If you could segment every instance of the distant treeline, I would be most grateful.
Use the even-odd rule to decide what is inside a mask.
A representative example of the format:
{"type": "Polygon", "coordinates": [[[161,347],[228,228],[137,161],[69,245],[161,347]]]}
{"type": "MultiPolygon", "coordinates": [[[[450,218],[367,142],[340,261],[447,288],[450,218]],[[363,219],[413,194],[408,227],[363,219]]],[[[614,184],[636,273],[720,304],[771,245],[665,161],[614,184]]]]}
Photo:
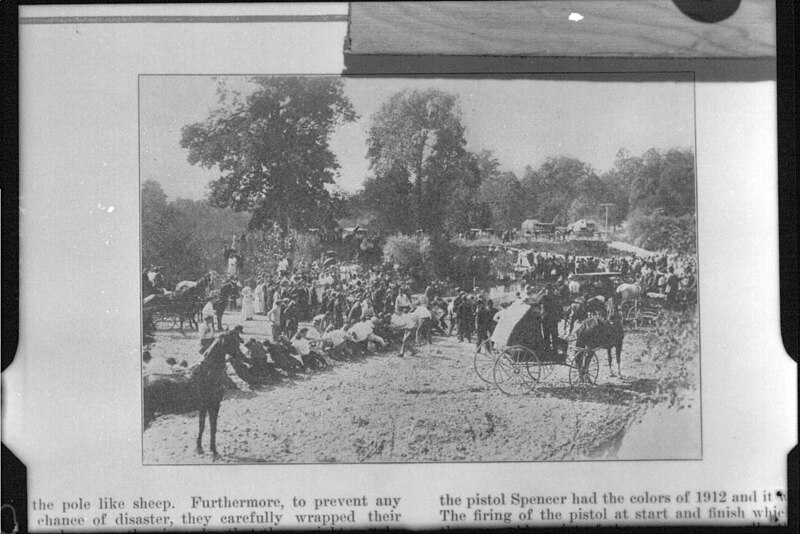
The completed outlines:
{"type": "Polygon", "coordinates": [[[368,121],[367,156],[370,168],[362,190],[352,196],[335,191],[339,165],[328,143],[337,126],[358,119],[338,77],[251,77],[252,92],[245,95],[219,82],[219,106],[203,121],[182,127],[181,142],[190,164],[220,171],[219,177],[210,183],[207,201],[167,200],[157,183],[147,180],[142,187],[143,264],[160,264],[183,277],[193,277],[210,268],[221,268],[218,249],[233,235],[278,229],[283,237],[312,228],[334,228],[338,219],[364,223],[373,234],[387,235],[424,233],[430,237],[433,250],[441,249],[448,238],[471,228],[512,229],[529,217],[563,226],[585,217],[604,224],[607,204],[609,226],[627,222],[628,240],[649,248],[694,249],[695,180],[693,151],[685,148],[651,149],[639,156],[621,148],[611,169],[601,174],[579,159],[563,156],[550,157],[536,169],[527,166],[522,177],[500,170],[502,166],[490,151],[472,152],[466,149],[465,125],[458,96],[436,89],[401,91],[390,97],[368,121]]]}

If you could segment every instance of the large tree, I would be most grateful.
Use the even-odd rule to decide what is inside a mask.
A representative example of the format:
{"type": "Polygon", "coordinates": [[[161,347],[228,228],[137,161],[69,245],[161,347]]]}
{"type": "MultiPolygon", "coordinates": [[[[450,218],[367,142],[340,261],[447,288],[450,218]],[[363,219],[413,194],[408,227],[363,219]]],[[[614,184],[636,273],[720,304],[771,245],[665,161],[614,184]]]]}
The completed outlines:
{"type": "Polygon", "coordinates": [[[421,90],[406,90],[395,94],[373,115],[367,143],[370,166],[377,179],[389,173],[396,173],[401,168],[412,184],[411,204],[414,226],[435,235],[441,230],[446,207],[444,203],[450,182],[463,175],[465,152],[464,127],[462,123],[460,107],[456,96],[436,89],[421,90]]]}
{"type": "Polygon", "coordinates": [[[364,188],[361,197],[365,206],[372,214],[373,230],[386,234],[399,232],[406,234],[412,233],[415,229],[413,218],[409,216],[412,210],[411,198],[412,186],[405,168],[398,165],[364,181],[364,188]]]}
{"type": "MultiPolygon", "coordinates": [[[[211,269],[219,271],[224,270],[227,266],[226,260],[223,256],[223,251],[225,247],[230,245],[232,238],[240,236],[246,232],[249,216],[245,213],[238,213],[228,209],[217,208],[208,204],[206,200],[179,199],[173,201],[170,205],[180,216],[190,230],[192,246],[199,255],[199,261],[196,268],[201,272],[206,272],[211,269]]],[[[245,257],[245,264],[250,259],[245,257]]]]}
{"type": "Polygon", "coordinates": [[[209,200],[212,205],[252,213],[251,228],[268,228],[276,221],[283,230],[323,225],[328,219],[331,197],[325,186],[334,182],[339,166],[329,147],[329,137],[337,125],[355,119],[357,115],[343,92],[343,82],[339,77],[256,77],[248,80],[254,90],[245,96],[231,90],[221,82],[219,107],[213,110],[205,121],[184,126],[182,130],[181,146],[188,149],[188,163],[219,169],[221,177],[211,182],[209,200]]]}
{"type": "Polygon", "coordinates": [[[513,172],[495,174],[481,184],[479,196],[482,202],[488,205],[492,215],[492,225],[498,230],[508,230],[514,228],[519,228],[528,213],[532,213],[534,207],[529,196],[522,186],[519,180],[513,172]]]}
{"type": "Polygon", "coordinates": [[[664,152],[651,148],[640,157],[631,155],[626,149],[619,150],[614,166],[604,178],[614,191],[624,190],[627,197],[624,202],[629,213],[636,211],[647,214],[658,211],[666,215],[678,217],[695,213],[695,188],[694,155],[692,150],[674,148],[664,152]]]}
{"type": "Polygon", "coordinates": [[[155,265],[163,266],[165,279],[169,286],[182,280],[199,278],[203,270],[199,248],[195,244],[192,224],[173,204],[169,202],[158,181],[148,180],[141,185],[141,198],[142,222],[141,226],[142,246],[142,263],[144,267],[155,265]]]}
{"type": "Polygon", "coordinates": [[[571,222],[571,217],[576,211],[574,206],[571,215],[570,208],[574,200],[579,199],[581,206],[602,200],[595,197],[602,188],[602,183],[589,165],[577,159],[563,156],[547,158],[537,171],[527,166],[522,184],[530,198],[534,199],[536,208],[533,215],[545,222],[556,222],[563,225],[571,222]]]}

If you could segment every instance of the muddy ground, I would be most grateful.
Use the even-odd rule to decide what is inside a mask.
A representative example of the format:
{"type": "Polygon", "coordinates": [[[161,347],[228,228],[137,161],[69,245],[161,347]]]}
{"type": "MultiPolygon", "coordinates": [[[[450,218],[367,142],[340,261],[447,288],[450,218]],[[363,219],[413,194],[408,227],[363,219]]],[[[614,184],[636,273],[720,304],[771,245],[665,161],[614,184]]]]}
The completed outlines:
{"type": "MultiPolygon", "coordinates": [[[[415,356],[398,357],[396,350],[377,353],[358,361],[331,362],[329,370],[285,379],[273,385],[252,389],[238,379],[229,365],[229,373],[240,389],[228,391],[220,409],[217,445],[221,458],[196,454],[197,413],[159,415],[143,432],[143,459],[145,464],[250,463],[533,461],[551,461],[589,459],[617,459],[625,434],[639,423],[657,400],[659,364],[648,360],[644,332],[633,331],[626,334],[622,365],[622,377],[610,375],[604,350],[599,352],[601,365],[597,384],[591,388],[570,388],[565,367],[559,367],[530,394],[510,397],[479,378],[473,367],[474,345],[452,338],[434,337],[433,344],[421,347],[415,356]]],[[[158,331],[151,353],[156,357],[197,360],[199,343],[196,332],[158,331]]],[[[244,324],[244,338],[267,339],[270,326],[263,315],[241,323],[237,312],[228,312],[223,320],[226,325],[244,324]]],[[[627,458],[671,458],[689,454],[668,447],[650,451],[638,440],[621,448],[627,458]]],[[[692,425],[699,415],[699,404],[683,409],[679,425],[691,425],[680,439],[700,440],[692,425]]],[[[208,451],[208,428],[203,442],[208,451]]]]}

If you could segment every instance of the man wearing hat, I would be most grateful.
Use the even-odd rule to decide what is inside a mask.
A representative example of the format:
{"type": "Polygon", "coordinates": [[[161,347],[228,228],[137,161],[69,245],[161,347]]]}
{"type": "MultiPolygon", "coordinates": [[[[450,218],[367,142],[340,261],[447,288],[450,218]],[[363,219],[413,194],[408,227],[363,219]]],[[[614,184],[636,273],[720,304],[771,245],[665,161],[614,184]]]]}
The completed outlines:
{"type": "Polygon", "coordinates": [[[470,342],[473,328],[474,316],[474,296],[470,294],[467,298],[465,294],[457,309],[458,329],[458,335],[459,341],[463,341],[466,337],[466,342],[470,342]]]}
{"type": "Polygon", "coordinates": [[[456,296],[451,303],[451,307],[449,307],[450,316],[450,320],[449,335],[453,335],[454,326],[458,332],[458,311],[462,301],[466,298],[466,293],[460,290],[460,288],[455,288],[456,296]]]}
{"type": "Polygon", "coordinates": [[[493,304],[492,300],[489,300],[484,303],[483,299],[478,299],[478,309],[475,315],[475,328],[477,337],[476,344],[479,351],[482,344],[490,338],[494,328],[494,317],[497,312],[497,310],[493,308],[493,304]]]}

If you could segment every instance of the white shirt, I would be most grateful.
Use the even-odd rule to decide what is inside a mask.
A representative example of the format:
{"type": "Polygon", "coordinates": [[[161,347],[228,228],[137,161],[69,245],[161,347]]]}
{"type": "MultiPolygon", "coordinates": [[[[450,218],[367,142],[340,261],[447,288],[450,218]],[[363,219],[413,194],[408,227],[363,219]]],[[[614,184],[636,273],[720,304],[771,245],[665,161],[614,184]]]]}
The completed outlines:
{"type": "Polygon", "coordinates": [[[280,304],[276,301],[273,306],[270,310],[267,315],[268,320],[274,325],[279,324],[281,319],[281,309],[280,304]]]}
{"type": "Polygon", "coordinates": [[[211,325],[206,322],[201,324],[199,329],[200,339],[212,339],[215,337],[215,333],[211,325]]]}
{"type": "Polygon", "coordinates": [[[332,342],[334,346],[338,346],[345,342],[347,338],[347,333],[339,328],[338,330],[334,330],[325,333],[322,337],[323,340],[328,340],[332,342]]]}
{"type": "Polygon", "coordinates": [[[291,343],[300,355],[308,355],[311,351],[310,343],[308,339],[302,338],[298,339],[293,337],[291,343]]]}
{"type": "Polygon", "coordinates": [[[432,315],[429,309],[425,305],[421,305],[416,308],[412,314],[414,316],[419,320],[426,319],[431,319],[432,315]]]}
{"type": "Polygon", "coordinates": [[[363,321],[352,326],[349,330],[350,335],[358,342],[365,341],[373,334],[374,330],[373,326],[371,321],[363,321]]]}

